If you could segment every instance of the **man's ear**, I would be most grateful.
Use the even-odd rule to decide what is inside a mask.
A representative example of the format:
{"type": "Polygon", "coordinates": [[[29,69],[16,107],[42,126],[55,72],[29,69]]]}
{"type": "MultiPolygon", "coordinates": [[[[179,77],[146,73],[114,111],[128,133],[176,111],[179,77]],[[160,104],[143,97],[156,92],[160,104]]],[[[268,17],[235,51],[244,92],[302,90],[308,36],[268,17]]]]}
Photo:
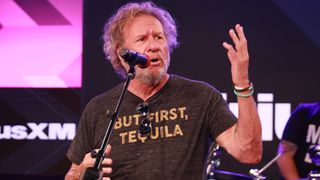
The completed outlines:
{"type": "Polygon", "coordinates": [[[116,52],[119,59],[123,60],[121,56],[119,54],[121,49],[122,49],[118,43],[116,46],[116,52]]]}
{"type": "Polygon", "coordinates": [[[128,66],[126,62],[125,64],[125,60],[120,56],[120,52],[122,49],[122,48],[118,43],[116,46],[116,51],[117,55],[120,60],[120,64],[121,63],[124,68],[125,66],[125,69],[127,69],[127,65],[128,66]]]}

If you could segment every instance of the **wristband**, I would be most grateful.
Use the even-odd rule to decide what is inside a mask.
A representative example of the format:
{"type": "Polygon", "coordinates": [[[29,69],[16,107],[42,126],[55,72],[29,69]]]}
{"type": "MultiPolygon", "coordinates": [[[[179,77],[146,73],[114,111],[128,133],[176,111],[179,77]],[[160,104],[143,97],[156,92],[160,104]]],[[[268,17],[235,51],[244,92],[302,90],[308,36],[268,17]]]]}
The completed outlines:
{"type": "Polygon", "coordinates": [[[243,88],[239,90],[238,86],[236,90],[236,86],[234,89],[234,94],[238,96],[239,97],[247,98],[247,97],[251,96],[254,92],[253,83],[250,83],[250,86],[245,88],[243,88]],[[249,93],[243,93],[241,92],[247,91],[248,89],[249,93]]]}
{"type": "Polygon", "coordinates": [[[251,91],[253,88],[253,84],[254,83],[250,82],[249,86],[244,88],[236,86],[234,86],[234,90],[236,90],[238,92],[243,92],[249,90],[251,91]]]}

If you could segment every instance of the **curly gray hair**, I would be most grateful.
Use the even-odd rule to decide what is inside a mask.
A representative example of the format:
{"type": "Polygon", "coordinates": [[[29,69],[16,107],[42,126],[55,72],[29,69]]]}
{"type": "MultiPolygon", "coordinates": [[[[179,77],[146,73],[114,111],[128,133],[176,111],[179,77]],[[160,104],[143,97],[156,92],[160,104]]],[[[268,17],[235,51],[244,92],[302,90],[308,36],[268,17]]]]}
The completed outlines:
{"type": "Polygon", "coordinates": [[[145,14],[151,15],[158,19],[162,25],[164,30],[164,33],[168,42],[170,52],[172,52],[174,48],[178,47],[177,36],[177,32],[176,25],[174,20],[169,13],[169,12],[157,6],[152,2],[145,2],[141,3],[129,3],[121,7],[106,23],[104,29],[103,40],[104,42],[103,49],[107,59],[112,65],[115,71],[123,78],[125,77],[126,73],[125,69],[122,65],[117,55],[116,50],[116,46],[123,43],[123,29],[126,23],[131,21],[134,18],[140,15],[145,14]]]}

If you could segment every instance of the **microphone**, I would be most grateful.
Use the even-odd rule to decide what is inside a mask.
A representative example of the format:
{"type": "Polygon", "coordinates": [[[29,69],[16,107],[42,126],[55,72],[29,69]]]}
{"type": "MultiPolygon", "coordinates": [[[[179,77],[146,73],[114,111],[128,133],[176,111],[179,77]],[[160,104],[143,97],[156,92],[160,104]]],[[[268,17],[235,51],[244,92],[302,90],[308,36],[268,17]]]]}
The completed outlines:
{"type": "Polygon", "coordinates": [[[130,50],[126,49],[122,49],[119,54],[130,66],[134,66],[137,65],[141,68],[146,68],[150,65],[151,61],[150,59],[147,55],[141,54],[137,52],[130,50]]]}

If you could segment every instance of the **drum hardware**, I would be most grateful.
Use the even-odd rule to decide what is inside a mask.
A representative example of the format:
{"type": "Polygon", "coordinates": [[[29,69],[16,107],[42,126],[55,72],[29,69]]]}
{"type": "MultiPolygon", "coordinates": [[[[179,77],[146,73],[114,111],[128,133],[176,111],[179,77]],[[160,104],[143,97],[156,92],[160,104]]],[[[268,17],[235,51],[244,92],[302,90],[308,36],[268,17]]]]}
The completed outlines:
{"type": "Polygon", "coordinates": [[[222,151],[219,146],[219,145],[214,142],[212,142],[209,149],[209,152],[207,160],[207,164],[206,168],[205,177],[212,176],[213,174],[213,170],[219,166],[220,166],[220,157],[222,153],[222,151]]]}
{"type": "Polygon", "coordinates": [[[220,157],[222,154],[222,149],[220,149],[220,146],[214,142],[212,142],[209,149],[209,153],[207,159],[207,165],[204,174],[205,172],[205,180],[252,180],[252,178],[250,176],[242,174],[224,171],[218,170],[215,169],[219,166],[220,166],[220,157]]]}
{"type": "Polygon", "coordinates": [[[308,180],[320,180],[320,175],[319,171],[311,171],[308,175],[308,180]]]}
{"type": "MultiPolygon", "coordinates": [[[[213,144],[210,147],[210,151],[207,162],[206,176],[209,180],[226,179],[224,178],[230,179],[235,178],[233,179],[249,178],[244,175],[223,171],[215,170],[214,169],[220,165],[220,160],[219,158],[222,153],[219,146],[215,143],[211,143],[213,144]],[[217,177],[220,176],[222,177],[217,177]]],[[[260,169],[250,169],[249,173],[250,175],[249,179],[258,180],[262,180],[266,179],[266,177],[261,175],[264,171],[274,163],[274,162],[283,154],[279,153],[270,161],[263,167],[259,170],[260,169]]],[[[308,152],[313,163],[320,165],[320,145],[315,145],[310,147],[309,152],[308,152]]],[[[318,171],[312,171],[308,174],[308,178],[303,180],[320,180],[320,172],[318,171]]]]}
{"type": "Polygon", "coordinates": [[[261,175],[262,172],[264,171],[276,161],[281,155],[281,153],[278,153],[280,154],[276,154],[278,155],[276,156],[262,168],[260,170],[258,169],[250,169],[249,173],[254,180],[261,180],[266,179],[266,177],[261,175]]]}
{"type": "Polygon", "coordinates": [[[252,180],[252,177],[247,175],[236,173],[225,171],[218,170],[214,170],[207,178],[209,178],[206,180],[252,180]]]}

